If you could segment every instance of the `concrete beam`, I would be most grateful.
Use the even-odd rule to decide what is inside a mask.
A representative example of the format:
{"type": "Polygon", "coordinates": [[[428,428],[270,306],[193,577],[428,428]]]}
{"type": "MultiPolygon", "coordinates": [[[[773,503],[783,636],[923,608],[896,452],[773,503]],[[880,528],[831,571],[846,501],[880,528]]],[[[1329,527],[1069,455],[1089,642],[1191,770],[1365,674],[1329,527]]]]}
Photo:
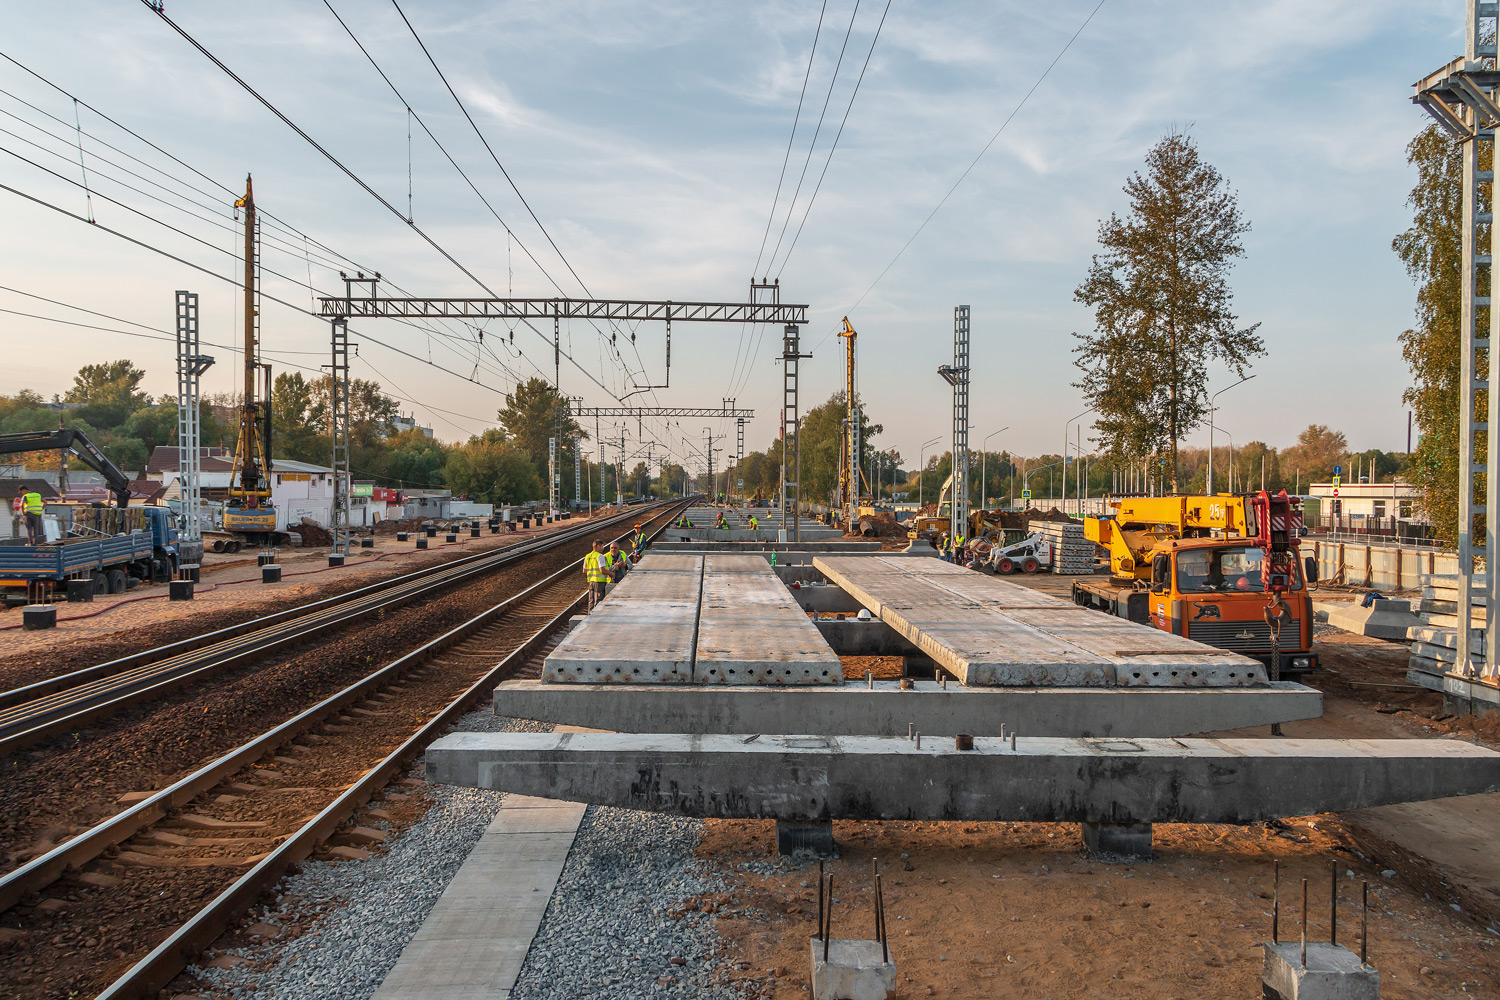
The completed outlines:
{"type": "Polygon", "coordinates": [[[427,776],[436,782],[688,816],[725,818],[1086,822],[1122,825],[1159,822],[1241,823],[1500,790],[1500,753],[1455,740],[1139,739],[1078,739],[1022,737],[1012,751],[1010,740],[975,738],[973,751],[957,751],[951,739],[924,738],[919,745],[902,738],[588,733],[459,733],[442,737],[426,751],[427,776]]]}
{"type": "Polygon", "coordinates": [[[787,689],[774,687],[548,684],[533,680],[515,680],[498,685],[493,695],[496,715],[621,732],[654,733],[760,733],[786,730],[834,735],[905,735],[912,724],[923,734],[998,736],[1001,725],[1024,736],[1096,736],[1169,737],[1316,718],[1322,715],[1322,692],[1286,681],[1258,689],[965,688],[954,683],[945,689],[933,681],[916,681],[904,692],[896,681],[876,681],[872,690],[859,680],[836,687],[787,689]]]}

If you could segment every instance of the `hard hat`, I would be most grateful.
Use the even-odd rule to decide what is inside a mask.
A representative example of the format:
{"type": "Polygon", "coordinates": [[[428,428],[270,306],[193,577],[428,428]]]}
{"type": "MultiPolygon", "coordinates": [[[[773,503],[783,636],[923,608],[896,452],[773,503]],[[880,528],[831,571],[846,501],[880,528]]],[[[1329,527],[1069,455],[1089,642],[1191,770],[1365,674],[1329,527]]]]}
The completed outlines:
{"type": "Polygon", "coordinates": [[[860,621],[868,621],[872,620],[871,612],[866,608],[861,608],[856,617],[860,621]]]}

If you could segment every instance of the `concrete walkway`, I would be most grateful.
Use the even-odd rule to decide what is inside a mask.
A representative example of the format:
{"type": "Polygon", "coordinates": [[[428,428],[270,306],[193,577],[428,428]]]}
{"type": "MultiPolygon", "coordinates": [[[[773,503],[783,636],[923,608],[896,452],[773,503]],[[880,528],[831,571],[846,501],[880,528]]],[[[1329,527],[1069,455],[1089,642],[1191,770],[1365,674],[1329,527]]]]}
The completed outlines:
{"type": "Polygon", "coordinates": [[[378,1000],[504,1000],[509,997],[573,843],[586,805],[508,794],[496,816],[374,996],[378,1000]]]}

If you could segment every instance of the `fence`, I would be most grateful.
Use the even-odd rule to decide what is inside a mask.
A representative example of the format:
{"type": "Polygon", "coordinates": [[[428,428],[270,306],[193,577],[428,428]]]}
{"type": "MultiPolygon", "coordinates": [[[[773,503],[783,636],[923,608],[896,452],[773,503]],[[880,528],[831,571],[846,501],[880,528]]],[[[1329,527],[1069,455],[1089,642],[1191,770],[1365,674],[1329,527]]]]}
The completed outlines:
{"type": "Polygon", "coordinates": [[[1415,589],[1419,584],[1419,577],[1424,574],[1456,575],[1458,571],[1457,553],[1430,545],[1382,544],[1364,539],[1352,540],[1308,536],[1301,539],[1299,544],[1304,556],[1315,556],[1318,563],[1320,582],[1379,590],[1415,589]]]}

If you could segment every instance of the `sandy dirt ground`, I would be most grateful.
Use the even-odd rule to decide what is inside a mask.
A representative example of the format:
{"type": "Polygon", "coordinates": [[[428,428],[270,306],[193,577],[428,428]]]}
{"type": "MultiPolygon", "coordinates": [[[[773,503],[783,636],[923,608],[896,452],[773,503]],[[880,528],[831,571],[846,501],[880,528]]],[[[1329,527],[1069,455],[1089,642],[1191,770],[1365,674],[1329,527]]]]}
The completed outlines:
{"type": "MultiPolygon", "coordinates": [[[[1500,996],[1500,871],[1491,846],[1500,822],[1500,794],[1435,801],[1247,826],[1158,825],[1153,833],[1156,855],[1151,861],[1107,863],[1084,856],[1079,828],[1074,824],[835,823],[841,857],[828,865],[835,880],[834,937],[874,937],[872,858],[882,873],[890,944],[899,972],[897,997],[1139,998],[1161,1000],[1258,997],[1263,943],[1271,937],[1273,860],[1281,860],[1281,935],[1285,941],[1299,934],[1301,879],[1309,879],[1309,938],[1329,940],[1330,865],[1339,872],[1339,941],[1358,950],[1361,885],[1370,883],[1369,952],[1387,998],[1500,996]]],[[[736,978],[779,1000],[807,996],[809,945],[817,920],[817,863],[775,866],[773,823],[709,820],[698,853],[738,888],[688,905],[715,908],[736,978]]],[[[1324,718],[1284,726],[1287,737],[1463,738],[1500,748],[1500,720],[1446,715],[1439,696],[1404,683],[1408,647],[1321,627],[1317,647],[1327,670],[1306,680],[1326,693],[1324,718]]],[[[1015,580],[1066,596],[1071,577],[1042,575],[1015,580]]],[[[889,666],[872,658],[846,658],[846,677],[889,666]]],[[[1235,735],[1270,735],[1265,726],[1235,735]]]]}

